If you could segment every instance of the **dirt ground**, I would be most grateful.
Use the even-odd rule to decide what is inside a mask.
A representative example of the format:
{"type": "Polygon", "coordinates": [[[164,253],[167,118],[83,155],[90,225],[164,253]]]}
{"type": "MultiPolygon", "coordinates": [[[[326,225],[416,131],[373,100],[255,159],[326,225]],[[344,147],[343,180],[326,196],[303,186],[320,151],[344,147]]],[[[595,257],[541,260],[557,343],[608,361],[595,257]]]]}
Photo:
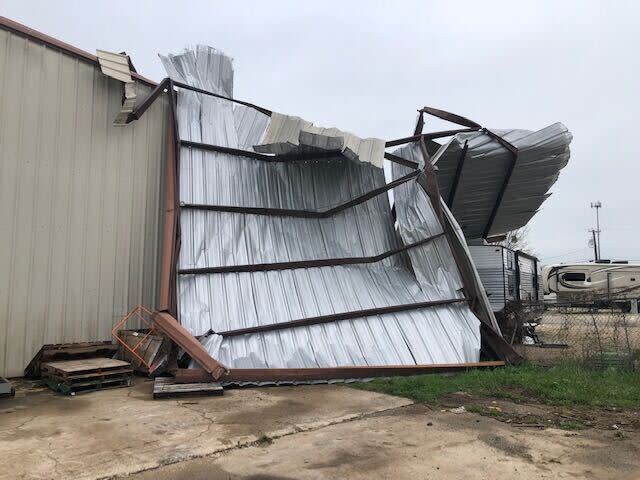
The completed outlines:
{"type": "Polygon", "coordinates": [[[438,406],[414,405],[407,400],[337,385],[226,390],[223,397],[151,401],[151,382],[138,380],[132,388],[91,393],[71,399],[25,384],[19,385],[16,399],[0,401],[0,479],[88,478],[173,479],[317,479],[321,478],[508,479],[572,478],[633,480],[640,478],[640,423],[637,411],[570,409],[489,400],[460,393],[447,396],[438,406]]]}

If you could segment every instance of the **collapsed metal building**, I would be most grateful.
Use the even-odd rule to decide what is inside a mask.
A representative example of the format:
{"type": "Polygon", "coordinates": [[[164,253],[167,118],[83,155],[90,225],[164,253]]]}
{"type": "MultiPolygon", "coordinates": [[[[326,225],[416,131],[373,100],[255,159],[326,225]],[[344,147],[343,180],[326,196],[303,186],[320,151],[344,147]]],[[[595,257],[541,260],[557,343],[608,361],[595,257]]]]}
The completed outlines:
{"type": "MultiPolygon", "coordinates": [[[[396,140],[364,139],[338,129],[318,127],[305,120],[234,99],[232,61],[211,47],[199,47],[161,58],[169,76],[151,91],[131,87],[142,80],[114,57],[99,54],[110,85],[120,84],[122,105],[110,113],[122,127],[99,127],[124,132],[158,128],[163,134],[155,140],[154,168],[164,169],[152,192],[157,202],[144,208],[157,208],[156,235],[144,246],[158,253],[155,259],[156,326],[192,355],[193,366],[226,383],[326,380],[412,374],[482,365],[481,358],[513,362],[519,358],[502,337],[464,239],[496,237],[523,225],[535,214],[568,159],[571,136],[560,123],[534,133],[525,130],[493,131],[459,115],[427,107],[421,109],[413,136],[396,140]],[[423,134],[424,115],[433,115],[457,124],[457,129],[423,134]],[[386,183],[383,162],[391,162],[392,180],[386,183]]],[[[11,34],[25,35],[14,23],[11,34]]],[[[7,326],[16,321],[10,314],[3,321],[7,326]]],[[[15,373],[6,361],[2,370],[15,373]]],[[[51,341],[44,332],[40,345],[51,341]]],[[[95,338],[68,338],[63,340],[90,340],[95,338]]],[[[94,268],[103,268],[104,258],[94,268]]]]}

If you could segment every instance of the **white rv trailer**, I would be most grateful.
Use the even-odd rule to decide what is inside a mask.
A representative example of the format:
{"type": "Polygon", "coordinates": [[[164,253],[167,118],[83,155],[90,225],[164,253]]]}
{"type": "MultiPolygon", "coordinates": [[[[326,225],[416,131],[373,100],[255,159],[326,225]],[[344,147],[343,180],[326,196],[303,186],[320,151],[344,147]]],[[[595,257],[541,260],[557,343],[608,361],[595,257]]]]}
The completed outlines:
{"type": "Polygon", "coordinates": [[[604,302],[625,303],[631,302],[632,309],[640,298],[640,263],[600,261],[592,262],[568,264],[558,264],[546,266],[542,269],[543,291],[545,295],[555,293],[559,303],[600,303],[604,302]]]}
{"type": "Polygon", "coordinates": [[[536,303],[541,300],[540,285],[538,271],[538,262],[537,258],[520,250],[516,251],[499,245],[469,245],[469,250],[494,312],[501,312],[508,302],[520,301],[526,304],[536,303]]]}

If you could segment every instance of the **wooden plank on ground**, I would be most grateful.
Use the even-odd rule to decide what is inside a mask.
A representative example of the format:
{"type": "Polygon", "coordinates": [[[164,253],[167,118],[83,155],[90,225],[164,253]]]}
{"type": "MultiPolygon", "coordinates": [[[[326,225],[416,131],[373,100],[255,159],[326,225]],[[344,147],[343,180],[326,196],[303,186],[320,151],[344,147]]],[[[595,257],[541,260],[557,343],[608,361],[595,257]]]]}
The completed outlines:
{"type": "Polygon", "coordinates": [[[181,384],[175,383],[174,379],[169,377],[157,377],[154,382],[153,399],[162,398],[187,396],[200,395],[204,395],[211,396],[223,394],[223,388],[218,382],[196,383],[183,383],[181,384]]]}
{"type": "Polygon", "coordinates": [[[112,357],[117,351],[118,347],[110,341],[100,341],[96,342],[84,342],[61,344],[45,344],[34,357],[24,371],[25,377],[30,378],[39,378],[41,373],[41,363],[55,361],[67,360],[90,357],[112,357]]]}
{"type": "Polygon", "coordinates": [[[70,376],[76,374],[102,372],[111,370],[127,368],[131,370],[131,365],[127,362],[120,360],[100,357],[98,358],[90,358],[43,363],[40,368],[43,370],[60,372],[64,376],[70,376]]]}

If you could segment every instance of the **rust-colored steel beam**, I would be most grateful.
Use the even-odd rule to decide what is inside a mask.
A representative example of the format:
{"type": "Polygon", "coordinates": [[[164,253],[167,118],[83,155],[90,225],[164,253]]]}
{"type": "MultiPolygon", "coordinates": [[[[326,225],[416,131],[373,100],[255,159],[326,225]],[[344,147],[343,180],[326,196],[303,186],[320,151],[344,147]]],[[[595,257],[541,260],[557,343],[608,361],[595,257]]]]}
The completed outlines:
{"type": "Polygon", "coordinates": [[[146,97],[144,101],[135,107],[133,111],[129,114],[127,118],[126,123],[130,123],[133,121],[138,120],[151,105],[160,95],[164,93],[169,86],[170,82],[169,78],[165,78],[162,82],[155,87],[150,94],[146,97]]]}
{"type": "Polygon", "coordinates": [[[170,105],[168,119],[165,170],[165,210],[163,230],[162,252],[158,302],[158,311],[168,311],[175,315],[172,298],[174,290],[172,283],[175,281],[173,277],[175,254],[175,248],[177,228],[177,214],[176,210],[177,198],[176,186],[177,182],[177,149],[175,121],[173,98],[169,96],[170,105]]]}
{"type": "Polygon", "coordinates": [[[320,211],[289,209],[284,209],[264,207],[250,207],[228,206],[196,204],[181,204],[181,209],[187,209],[247,214],[294,217],[303,218],[328,218],[340,212],[357,205],[365,202],[400,185],[405,183],[418,176],[419,172],[416,171],[395,180],[368,192],[345,203],[324,211],[320,211]]]}
{"type": "Polygon", "coordinates": [[[484,127],[483,131],[492,138],[494,139],[513,154],[517,156],[518,148],[514,145],[500,136],[488,129],[484,127]]]}
{"type": "Polygon", "coordinates": [[[482,237],[486,238],[489,236],[504,196],[509,185],[510,180],[516,165],[518,156],[517,151],[511,153],[512,159],[509,165],[496,199],[486,225],[483,231],[482,237]]]}
{"type": "Polygon", "coordinates": [[[363,264],[377,263],[387,258],[426,244],[444,235],[443,232],[406,245],[390,250],[374,256],[348,257],[332,258],[283,262],[237,265],[214,267],[205,267],[180,269],[177,273],[186,275],[193,274],[206,274],[233,273],[283,270],[313,268],[329,266],[333,266],[363,264]]]}
{"type": "Polygon", "coordinates": [[[472,128],[481,128],[481,125],[467,118],[450,112],[435,108],[431,107],[424,107],[418,111],[420,111],[453,123],[472,128]]]}
{"type": "Polygon", "coordinates": [[[484,343],[495,353],[497,357],[507,362],[508,364],[515,365],[522,363],[524,359],[504,338],[489,325],[483,322],[481,325],[481,337],[484,343]]]}
{"type": "Polygon", "coordinates": [[[406,159],[397,155],[386,152],[385,151],[384,157],[392,162],[400,164],[416,170],[419,168],[419,164],[416,162],[409,160],[406,159]]]}
{"type": "MultiPolygon", "coordinates": [[[[371,366],[330,367],[318,368],[280,368],[232,369],[218,380],[222,382],[274,382],[328,380],[349,379],[359,379],[379,377],[408,376],[462,372],[470,369],[483,368],[493,368],[506,366],[504,361],[486,361],[480,362],[453,364],[413,365],[371,366]]],[[[199,369],[178,369],[175,374],[175,383],[194,383],[210,381],[207,373],[199,369]]]]}
{"type": "Polygon", "coordinates": [[[468,141],[465,142],[458,161],[453,181],[449,193],[447,201],[447,205],[450,210],[453,204],[465,162],[468,146],[468,141]]]}
{"type": "Polygon", "coordinates": [[[419,110],[419,116],[414,131],[414,135],[421,135],[423,131],[425,121],[424,120],[424,112],[423,112],[419,110]]]}
{"type": "Polygon", "coordinates": [[[181,82],[175,81],[172,83],[177,87],[193,91],[199,93],[211,96],[225,100],[243,105],[254,109],[264,114],[264,115],[271,116],[273,112],[267,109],[245,101],[235,99],[218,94],[183,83],[181,82]]]}
{"type": "Polygon", "coordinates": [[[290,162],[299,162],[329,158],[344,158],[341,150],[333,150],[296,154],[270,155],[247,150],[243,150],[234,148],[183,140],[182,139],[181,145],[189,148],[193,148],[217,152],[246,157],[269,162],[283,163],[290,162]]]}
{"type": "Polygon", "coordinates": [[[482,127],[471,127],[473,128],[455,129],[451,130],[439,131],[416,135],[388,141],[385,144],[386,147],[390,147],[418,141],[421,139],[428,140],[445,137],[452,136],[459,133],[467,133],[479,131],[482,127]]]}
{"type": "Polygon", "coordinates": [[[459,240],[453,229],[453,225],[444,214],[441,204],[441,199],[435,170],[431,164],[424,139],[421,139],[419,144],[425,163],[423,174],[418,177],[417,181],[427,194],[438,217],[443,229],[462,281],[464,294],[469,303],[471,309],[481,322],[481,335],[483,342],[496,356],[513,364],[521,363],[523,359],[501,335],[495,331],[487,312],[485,312],[479,301],[480,289],[484,288],[476,281],[473,264],[465,252],[465,246],[459,240]]]}
{"type": "Polygon", "coordinates": [[[254,333],[267,332],[279,330],[334,322],[357,318],[414,310],[467,302],[467,298],[457,298],[413,303],[372,308],[331,314],[294,320],[272,324],[260,325],[233,330],[225,331],[216,333],[224,337],[235,336],[254,333]]]}
{"type": "Polygon", "coordinates": [[[206,350],[194,336],[178,323],[174,317],[165,312],[157,312],[153,315],[155,328],[167,336],[176,344],[180,347],[196,362],[215,380],[219,379],[227,370],[226,367],[210,356],[206,350]]]}

